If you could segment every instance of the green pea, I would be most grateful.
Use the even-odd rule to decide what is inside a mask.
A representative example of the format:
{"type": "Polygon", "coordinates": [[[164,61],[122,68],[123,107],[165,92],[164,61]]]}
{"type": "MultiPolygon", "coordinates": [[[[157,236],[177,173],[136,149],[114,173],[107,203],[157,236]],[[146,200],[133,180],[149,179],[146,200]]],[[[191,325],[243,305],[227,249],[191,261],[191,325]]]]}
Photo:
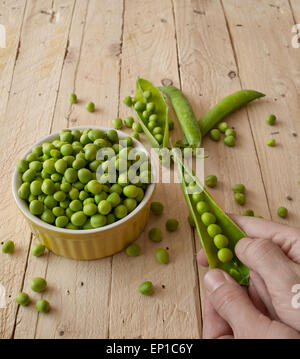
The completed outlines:
{"type": "Polygon", "coordinates": [[[41,171],[42,169],[42,163],[39,161],[32,161],[31,163],[30,161],[29,168],[34,170],[37,173],[41,171]]]}
{"type": "Polygon", "coordinates": [[[163,132],[163,131],[161,127],[158,126],[153,129],[153,134],[155,135],[164,133],[163,132]]]}
{"type": "Polygon", "coordinates": [[[65,201],[60,202],[60,207],[64,209],[67,209],[70,203],[70,201],[69,200],[65,200],[65,201]]]}
{"type": "Polygon", "coordinates": [[[150,206],[151,211],[156,215],[158,215],[162,214],[164,207],[162,203],[158,202],[152,202],[150,206]]]}
{"type": "Polygon", "coordinates": [[[231,135],[230,136],[226,136],[224,139],[224,144],[230,147],[236,146],[235,145],[235,137],[231,135]]]}
{"type": "Polygon", "coordinates": [[[73,140],[75,141],[79,141],[82,133],[81,132],[80,130],[74,129],[71,131],[72,137],[73,135],[73,140]]]}
{"type": "Polygon", "coordinates": [[[126,248],[126,254],[131,257],[134,257],[139,255],[141,251],[141,249],[139,245],[134,243],[130,245],[126,248]]]}
{"type": "Polygon", "coordinates": [[[71,216],[71,223],[76,226],[78,227],[83,226],[87,219],[86,215],[81,211],[79,211],[75,213],[71,216]]]}
{"type": "Polygon", "coordinates": [[[226,137],[231,136],[236,137],[236,131],[233,129],[229,128],[225,131],[225,135],[226,137]]]}
{"type": "Polygon", "coordinates": [[[162,241],[163,237],[162,232],[159,228],[152,228],[149,232],[148,234],[150,239],[155,242],[158,242],[162,241]]]}
{"type": "Polygon", "coordinates": [[[26,156],[26,161],[29,162],[37,161],[38,160],[38,156],[34,153],[31,153],[26,156]]]}
{"type": "Polygon", "coordinates": [[[47,208],[52,209],[57,206],[57,202],[52,195],[47,195],[49,196],[46,196],[44,200],[44,204],[47,208]]]}
{"type": "Polygon", "coordinates": [[[154,122],[156,124],[158,120],[158,116],[156,114],[152,114],[151,116],[150,114],[149,120],[150,122],[154,122]]]}
{"type": "Polygon", "coordinates": [[[99,160],[95,160],[89,163],[89,167],[92,172],[97,172],[99,165],[100,167],[101,162],[99,160]]]}
{"type": "Polygon", "coordinates": [[[86,110],[89,112],[94,112],[95,110],[95,104],[92,102],[88,102],[86,105],[86,110]]]}
{"type": "Polygon", "coordinates": [[[209,226],[210,224],[214,224],[216,222],[216,218],[213,214],[209,212],[206,212],[201,215],[201,219],[203,223],[205,226],[209,226]]]}
{"type": "Polygon", "coordinates": [[[65,212],[63,208],[59,206],[55,206],[57,207],[52,208],[52,212],[56,217],[63,216],[65,212]]]}
{"type": "Polygon", "coordinates": [[[8,240],[4,242],[2,246],[2,253],[7,254],[12,254],[14,251],[15,246],[13,241],[12,240],[8,240]]]}
{"type": "Polygon", "coordinates": [[[84,205],[83,209],[83,213],[88,216],[92,216],[96,214],[98,212],[98,208],[96,204],[92,203],[88,203],[84,205]]]}
{"type": "Polygon", "coordinates": [[[32,153],[34,153],[39,157],[43,155],[43,153],[42,146],[40,145],[35,146],[32,150],[32,153]]]}
{"type": "Polygon", "coordinates": [[[205,182],[206,186],[213,188],[214,187],[217,185],[217,177],[214,175],[210,175],[205,178],[205,182]]]}
{"type": "Polygon", "coordinates": [[[66,227],[66,229],[74,230],[78,230],[79,228],[79,227],[74,225],[70,222],[69,222],[66,227]]]}
{"type": "Polygon", "coordinates": [[[28,294],[23,292],[19,292],[21,293],[18,293],[15,300],[16,300],[16,303],[22,306],[28,306],[30,302],[30,299],[28,294]]]}
{"type": "Polygon", "coordinates": [[[145,110],[144,112],[143,110],[142,117],[147,120],[149,117],[151,113],[152,112],[150,112],[147,110],[145,110]]]}
{"type": "MultiPolygon", "coordinates": [[[[46,142],[42,144],[42,148],[43,154],[50,156],[50,151],[55,148],[53,144],[52,143],[48,143],[46,142]]],[[[66,140],[62,139],[60,140],[64,141],[66,140]]]]}
{"type": "Polygon", "coordinates": [[[110,202],[106,200],[102,200],[98,205],[98,210],[100,214],[105,215],[106,215],[111,211],[112,207],[112,206],[110,202]]]}
{"type": "Polygon", "coordinates": [[[228,128],[228,123],[226,122],[222,122],[220,123],[219,123],[218,127],[219,131],[221,131],[222,133],[226,133],[225,132],[228,128]]]}
{"type": "Polygon", "coordinates": [[[41,219],[45,222],[49,224],[53,224],[55,220],[55,218],[51,210],[50,209],[46,209],[46,211],[45,209],[41,216],[41,219]]]}
{"type": "Polygon", "coordinates": [[[76,188],[74,187],[70,190],[69,195],[70,199],[73,200],[78,199],[79,197],[79,190],[76,188]]]}
{"type": "Polygon", "coordinates": [[[23,182],[31,182],[36,178],[36,174],[35,170],[31,169],[26,170],[23,174],[22,177],[23,182]]]}
{"type": "Polygon", "coordinates": [[[32,248],[31,253],[36,257],[42,257],[40,256],[44,255],[46,247],[42,244],[41,243],[37,243],[32,246],[32,248]]]}
{"type": "Polygon", "coordinates": [[[89,192],[95,195],[101,193],[102,191],[102,184],[96,180],[90,180],[87,184],[87,188],[89,192]]]}
{"type": "Polygon", "coordinates": [[[45,291],[47,287],[47,283],[46,280],[40,277],[36,277],[31,280],[30,288],[31,286],[32,291],[37,292],[41,292],[45,291]]]}
{"type": "Polygon", "coordinates": [[[44,194],[49,195],[53,194],[55,191],[55,186],[53,181],[49,179],[45,179],[42,184],[41,189],[44,194]]]}
{"type": "Polygon", "coordinates": [[[137,202],[141,202],[143,200],[144,196],[144,192],[142,188],[138,188],[138,194],[136,198],[137,202]]]}
{"type": "Polygon", "coordinates": [[[123,103],[129,107],[131,107],[133,103],[132,100],[133,99],[129,96],[127,96],[123,98],[123,103]]]}
{"type": "Polygon", "coordinates": [[[42,185],[41,181],[37,180],[36,180],[32,182],[31,182],[30,186],[30,190],[31,194],[35,195],[33,196],[37,196],[41,194],[42,194],[42,185]]]}
{"type": "Polygon", "coordinates": [[[78,174],[76,170],[72,168],[68,168],[65,172],[64,174],[64,178],[65,178],[67,182],[71,183],[75,183],[76,182],[78,178],[78,174]]]}
{"type": "Polygon", "coordinates": [[[196,226],[194,219],[192,215],[189,215],[188,217],[188,221],[191,227],[193,228],[197,227],[196,226]]]}
{"type": "Polygon", "coordinates": [[[108,213],[107,220],[107,225],[109,225],[115,222],[116,220],[116,219],[114,215],[115,214],[110,213],[109,215],[108,213]]]}
{"type": "Polygon", "coordinates": [[[139,292],[144,295],[152,295],[154,291],[154,290],[152,282],[148,281],[144,282],[139,286],[139,292]]]}
{"type": "Polygon", "coordinates": [[[69,207],[64,210],[66,211],[62,210],[64,211],[63,213],[58,215],[57,217],[61,216],[65,215],[64,214],[68,217],[69,221],[74,213],[69,207]]]}
{"type": "Polygon", "coordinates": [[[23,183],[19,188],[18,191],[18,195],[21,199],[26,200],[29,198],[30,194],[30,184],[26,182],[27,183],[23,183]]]}
{"type": "Polygon", "coordinates": [[[139,112],[140,112],[144,111],[146,106],[145,103],[141,102],[142,101],[137,101],[134,105],[135,110],[139,112]]]}
{"type": "Polygon", "coordinates": [[[72,201],[69,206],[72,211],[77,212],[82,210],[82,202],[80,200],[76,199],[72,201]]]}
{"type": "Polygon", "coordinates": [[[220,140],[221,136],[221,133],[219,129],[212,129],[210,132],[210,138],[215,141],[216,141],[216,142],[220,140]]]}
{"type": "Polygon", "coordinates": [[[38,196],[36,196],[32,194],[30,194],[28,198],[28,201],[31,202],[38,199],[38,196]]]}
{"type": "Polygon", "coordinates": [[[132,185],[128,185],[123,188],[123,193],[126,197],[131,198],[136,198],[138,194],[138,188],[136,186],[132,185]]]}
{"type": "Polygon", "coordinates": [[[216,224],[211,224],[207,227],[207,231],[210,237],[214,238],[217,235],[222,233],[222,230],[220,226],[216,224]]]}
{"type": "Polygon", "coordinates": [[[116,192],[111,193],[107,198],[107,200],[111,205],[112,207],[116,207],[117,206],[121,203],[121,199],[118,193],[116,192]]]}
{"type": "Polygon", "coordinates": [[[135,199],[131,198],[126,198],[123,203],[126,207],[128,211],[128,212],[132,212],[136,207],[137,205],[137,201],[135,199]]]}
{"type": "Polygon", "coordinates": [[[196,208],[196,209],[200,216],[201,215],[205,213],[205,212],[209,212],[210,208],[208,204],[204,201],[201,201],[197,203],[196,208]]]}
{"type": "Polygon", "coordinates": [[[43,203],[37,200],[34,200],[30,202],[29,209],[32,214],[36,215],[40,215],[42,214],[44,210],[44,206],[43,203]]]}
{"type": "Polygon", "coordinates": [[[143,131],[140,123],[138,122],[134,122],[132,126],[132,129],[136,132],[141,133],[143,131]]]}
{"type": "Polygon", "coordinates": [[[163,139],[163,135],[161,134],[158,134],[154,135],[155,138],[159,144],[162,144],[163,139]]]}
{"type": "Polygon", "coordinates": [[[69,101],[73,104],[77,103],[77,98],[76,94],[72,93],[71,93],[69,97],[69,101]]]}
{"type": "Polygon", "coordinates": [[[92,228],[98,228],[103,226],[107,224],[107,220],[106,216],[99,214],[94,214],[90,219],[92,228]]]}
{"type": "Polygon", "coordinates": [[[65,200],[66,198],[66,193],[62,191],[57,191],[53,196],[56,201],[60,202],[65,200]]]}
{"type": "Polygon", "coordinates": [[[66,227],[67,223],[68,225],[69,219],[67,216],[60,216],[56,218],[55,223],[56,226],[62,228],[66,227]]]}
{"type": "Polygon", "coordinates": [[[169,253],[163,248],[158,248],[156,251],[156,259],[157,259],[159,263],[164,264],[168,264],[169,262],[169,253]]]}
{"type": "Polygon", "coordinates": [[[50,305],[48,301],[44,299],[41,299],[36,302],[35,306],[38,311],[39,312],[44,313],[48,313],[50,309],[50,305]]]}
{"type": "Polygon", "coordinates": [[[273,126],[275,124],[276,120],[276,116],[273,114],[271,114],[267,116],[265,120],[267,124],[273,126]]]}
{"type": "Polygon", "coordinates": [[[29,167],[29,165],[27,161],[25,160],[19,160],[17,163],[17,168],[19,172],[23,173],[27,171],[29,167]]]}
{"type": "Polygon", "coordinates": [[[244,193],[236,192],[238,193],[234,193],[234,198],[237,204],[238,203],[240,205],[244,205],[246,200],[245,201],[245,197],[244,193]]]}
{"type": "Polygon", "coordinates": [[[244,211],[242,215],[245,216],[254,216],[254,211],[252,209],[248,209],[244,211]]]}
{"type": "Polygon", "coordinates": [[[99,129],[93,129],[88,132],[88,138],[93,142],[99,139],[104,139],[105,135],[104,131],[103,131],[99,129]]]}
{"type": "Polygon", "coordinates": [[[106,135],[109,141],[112,141],[110,142],[114,143],[118,142],[118,135],[117,131],[113,130],[108,130],[106,133],[106,135]]]}
{"type": "Polygon", "coordinates": [[[233,186],[233,192],[236,193],[242,193],[244,194],[246,189],[244,185],[242,184],[237,184],[233,186]]]}
{"type": "Polygon", "coordinates": [[[151,113],[155,111],[155,103],[151,102],[149,102],[148,104],[147,102],[146,109],[147,111],[151,113]]]}
{"type": "Polygon", "coordinates": [[[83,168],[79,170],[77,174],[78,176],[78,178],[81,183],[86,184],[93,179],[93,176],[91,171],[85,168],[83,168]]]}
{"type": "Polygon", "coordinates": [[[121,204],[116,207],[115,206],[114,212],[114,216],[115,214],[116,218],[121,219],[125,217],[128,213],[128,211],[125,205],[124,205],[121,204]]]}
{"type": "Polygon", "coordinates": [[[219,260],[223,263],[227,263],[231,261],[233,257],[233,255],[232,251],[228,248],[220,248],[217,254],[219,260]]]}
{"type": "Polygon", "coordinates": [[[113,118],[112,124],[115,129],[121,129],[123,127],[123,123],[121,118],[115,118],[114,120],[113,118]]]}
{"type": "Polygon", "coordinates": [[[179,223],[177,219],[171,218],[172,219],[168,219],[166,223],[166,229],[171,232],[176,231],[178,227],[179,223]]]}
{"type": "Polygon", "coordinates": [[[134,122],[134,121],[133,117],[126,117],[124,121],[126,127],[128,128],[132,128],[132,126],[134,122]]]}
{"type": "Polygon", "coordinates": [[[228,238],[225,235],[221,234],[217,234],[218,235],[214,236],[214,239],[213,239],[215,246],[219,249],[224,248],[228,246],[229,242],[228,238]]]}
{"type": "Polygon", "coordinates": [[[266,142],[268,146],[274,147],[276,144],[276,140],[274,139],[268,139],[270,140],[266,140],[268,141],[266,142]]]}
{"type": "Polygon", "coordinates": [[[288,211],[286,207],[279,207],[277,210],[277,212],[278,216],[282,218],[286,218],[288,214],[288,211]]]}
{"type": "MultiPolygon", "coordinates": [[[[79,197],[79,191],[83,189],[85,187],[84,184],[78,181],[77,183],[76,181],[73,185],[74,190],[75,189],[77,189],[78,193],[77,191],[77,195],[76,199],[77,198],[79,197]]],[[[71,198],[71,199],[75,199],[75,198],[71,198]]]]}

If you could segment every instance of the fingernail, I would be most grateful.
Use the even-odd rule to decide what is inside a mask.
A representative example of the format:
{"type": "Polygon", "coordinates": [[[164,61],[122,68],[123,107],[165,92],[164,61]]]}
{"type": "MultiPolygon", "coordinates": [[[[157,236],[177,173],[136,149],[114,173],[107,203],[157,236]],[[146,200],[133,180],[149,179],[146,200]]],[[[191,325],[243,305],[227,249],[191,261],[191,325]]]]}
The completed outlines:
{"type": "Polygon", "coordinates": [[[206,289],[209,292],[207,293],[211,293],[213,292],[226,282],[226,279],[222,271],[216,270],[211,270],[206,274],[204,278],[204,282],[206,289]]]}

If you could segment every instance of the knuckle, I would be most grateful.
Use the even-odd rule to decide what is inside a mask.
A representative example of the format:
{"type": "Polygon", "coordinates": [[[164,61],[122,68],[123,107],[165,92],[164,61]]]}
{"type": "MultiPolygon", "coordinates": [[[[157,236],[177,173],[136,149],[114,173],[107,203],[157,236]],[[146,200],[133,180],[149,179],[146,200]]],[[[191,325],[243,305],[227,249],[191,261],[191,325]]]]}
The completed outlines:
{"type": "Polygon", "coordinates": [[[235,303],[239,303],[243,296],[243,293],[241,289],[236,287],[235,284],[231,284],[227,283],[221,287],[214,292],[213,295],[215,296],[214,301],[215,309],[220,313],[228,313],[235,304],[235,303]]]}
{"type": "Polygon", "coordinates": [[[270,241],[266,239],[256,239],[249,241],[243,246],[242,250],[242,254],[248,258],[252,258],[256,261],[262,261],[267,257],[273,254],[273,252],[277,249],[275,245],[270,241]]]}

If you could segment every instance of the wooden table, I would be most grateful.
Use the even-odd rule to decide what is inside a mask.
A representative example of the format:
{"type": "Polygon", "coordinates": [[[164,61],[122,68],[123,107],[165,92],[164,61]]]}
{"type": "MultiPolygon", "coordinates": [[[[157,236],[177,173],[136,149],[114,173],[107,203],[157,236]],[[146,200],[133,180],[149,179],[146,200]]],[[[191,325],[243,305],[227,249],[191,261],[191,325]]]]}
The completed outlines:
{"type": "MultiPolygon", "coordinates": [[[[14,239],[17,250],[13,256],[0,255],[0,283],[5,287],[7,307],[0,310],[0,338],[197,338],[202,336],[201,300],[203,293],[201,282],[203,272],[194,259],[199,242],[186,221],[188,213],[179,185],[159,184],[155,198],[165,203],[165,214],[159,218],[151,216],[147,228],[137,241],[142,247],[142,255],[137,258],[129,258],[123,253],[104,259],[87,262],[69,260],[49,253],[40,259],[29,254],[31,247],[36,241],[14,203],[10,187],[11,177],[18,158],[26,149],[43,136],[63,128],[79,125],[97,125],[110,126],[113,118],[117,116],[123,117],[133,114],[122,102],[123,96],[134,93],[136,77],[140,75],[159,85],[167,78],[184,91],[193,106],[197,118],[224,96],[242,88],[252,88],[266,93],[267,97],[230,116],[229,123],[237,130],[237,145],[233,149],[205,138],[204,147],[209,157],[205,163],[205,174],[217,174],[220,183],[211,192],[226,211],[240,213],[245,210],[234,202],[231,187],[238,182],[247,186],[247,203],[245,207],[254,209],[256,214],[279,221],[276,212],[277,207],[284,205],[290,210],[289,219],[281,221],[296,226],[299,222],[298,210],[300,203],[298,177],[300,173],[299,148],[300,122],[299,94],[300,86],[300,49],[292,47],[292,26],[300,21],[300,2],[296,0],[67,0],[8,0],[0,2],[0,24],[5,25],[7,38],[6,48],[0,48],[0,170],[0,221],[1,240],[14,239]],[[19,308],[13,299],[20,290],[28,291],[30,279],[35,276],[46,277],[50,287],[44,295],[51,303],[53,310],[47,315],[38,315],[33,305],[27,308],[19,308]],[[153,225],[163,227],[168,217],[178,217],[181,229],[171,235],[166,234],[162,245],[169,248],[171,263],[164,267],[155,263],[153,252],[156,246],[147,239],[147,232],[153,225]],[[143,280],[153,280],[157,292],[151,297],[142,297],[136,289],[143,280]],[[266,125],[264,119],[270,112],[277,114],[278,122],[274,128],[266,125]],[[97,111],[90,115],[83,106],[89,99],[96,103],[97,111]],[[76,92],[80,100],[79,105],[71,106],[67,98],[71,92],[76,92]],[[266,140],[272,137],[276,138],[277,146],[273,148],[266,147],[266,140]]],[[[180,129],[177,123],[173,138],[180,137],[180,129]]]]}

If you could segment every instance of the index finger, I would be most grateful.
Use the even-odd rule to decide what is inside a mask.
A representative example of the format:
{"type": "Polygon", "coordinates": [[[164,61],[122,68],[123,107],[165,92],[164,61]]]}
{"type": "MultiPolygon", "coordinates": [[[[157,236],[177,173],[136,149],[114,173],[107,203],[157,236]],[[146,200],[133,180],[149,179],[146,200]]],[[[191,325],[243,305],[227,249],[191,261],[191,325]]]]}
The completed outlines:
{"type": "Polygon", "coordinates": [[[286,225],[273,222],[269,220],[259,218],[247,216],[241,216],[230,214],[230,216],[236,224],[240,226],[244,231],[248,237],[255,238],[259,238],[272,240],[273,243],[277,244],[288,257],[297,263],[300,263],[300,229],[291,227],[286,225]]]}

